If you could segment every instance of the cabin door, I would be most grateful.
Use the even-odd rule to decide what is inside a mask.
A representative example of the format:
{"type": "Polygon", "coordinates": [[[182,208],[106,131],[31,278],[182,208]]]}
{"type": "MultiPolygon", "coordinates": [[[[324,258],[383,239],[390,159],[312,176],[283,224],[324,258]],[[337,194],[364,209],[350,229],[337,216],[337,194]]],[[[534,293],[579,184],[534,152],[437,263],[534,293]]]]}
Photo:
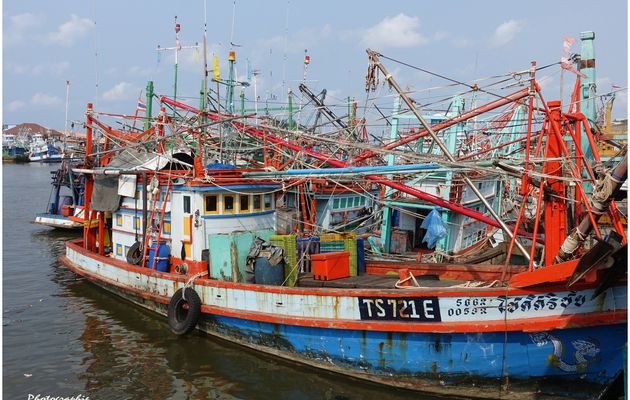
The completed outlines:
{"type": "Polygon", "coordinates": [[[182,224],[182,237],[181,241],[182,243],[181,254],[180,256],[182,260],[192,260],[192,239],[193,241],[192,228],[193,216],[191,211],[192,207],[192,199],[190,195],[183,195],[182,198],[183,205],[182,224]]]}

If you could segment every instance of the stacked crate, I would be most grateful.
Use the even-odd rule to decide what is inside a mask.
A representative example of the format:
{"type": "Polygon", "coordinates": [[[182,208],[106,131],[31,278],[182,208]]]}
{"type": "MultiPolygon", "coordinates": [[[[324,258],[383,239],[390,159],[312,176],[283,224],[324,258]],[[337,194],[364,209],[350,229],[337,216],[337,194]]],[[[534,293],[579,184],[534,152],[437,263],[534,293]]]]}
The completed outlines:
{"type": "Polygon", "coordinates": [[[273,245],[282,248],[284,252],[286,260],[284,268],[284,274],[286,283],[286,286],[295,286],[297,281],[297,256],[296,235],[292,234],[290,235],[272,235],[269,240],[273,245]]]}
{"type": "Polygon", "coordinates": [[[320,253],[333,252],[338,252],[345,251],[349,253],[349,264],[350,276],[357,276],[357,243],[355,234],[349,233],[344,233],[340,234],[320,234],[320,253]]]}
{"type": "Polygon", "coordinates": [[[311,254],[320,254],[320,237],[314,236],[310,237],[297,238],[297,258],[298,272],[303,273],[301,272],[311,273],[311,254]]]}

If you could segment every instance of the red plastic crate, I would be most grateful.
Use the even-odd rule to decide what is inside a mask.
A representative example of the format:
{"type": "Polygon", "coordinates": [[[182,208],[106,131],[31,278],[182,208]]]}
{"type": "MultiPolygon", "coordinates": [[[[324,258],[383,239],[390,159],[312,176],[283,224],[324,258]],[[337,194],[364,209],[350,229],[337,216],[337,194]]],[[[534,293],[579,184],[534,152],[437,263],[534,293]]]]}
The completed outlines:
{"type": "Polygon", "coordinates": [[[349,252],[328,252],[330,253],[311,254],[312,272],[315,280],[322,280],[326,281],[348,277],[350,276],[349,269],[349,252]]]}

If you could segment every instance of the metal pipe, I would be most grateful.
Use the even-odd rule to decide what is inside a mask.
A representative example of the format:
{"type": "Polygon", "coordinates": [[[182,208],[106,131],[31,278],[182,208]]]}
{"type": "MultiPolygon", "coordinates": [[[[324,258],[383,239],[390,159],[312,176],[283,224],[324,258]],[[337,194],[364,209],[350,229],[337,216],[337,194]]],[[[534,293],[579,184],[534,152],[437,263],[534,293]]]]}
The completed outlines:
{"type": "Polygon", "coordinates": [[[434,163],[425,163],[423,164],[411,164],[392,166],[375,166],[357,167],[335,168],[300,169],[272,172],[244,172],[242,176],[247,177],[277,176],[296,175],[318,175],[341,174],[358,174],[370,172],[412,172],[428,170],[435,170],[440,168],[440,166],[434,163]]]}
{"type": "MultiPolygon", "coordinates": [[[[519,91],[501,98],[459,115],[455,117],[437,124],[431,127],[434,133],[448,128],[458,123],[460,123],[484,113],[529,96],[529,89],[523,89],[519,91]]],[[[431,134],[426,129],[406,136],[382,146],[378,149],[385,150],[391,150],[400,146],[419,139],[431,134]]],[[[353,163],[359,162],[371,157],[378,155],[378,151],[367,150],[360,154],[353,159],[353,163]]]]}
{"type": "MultiPolygon", "coordinates": [[[[142,231],[143,232],[142,237],[144,242],[146,237],[147,223],[147,186],[147,174],[143,170],[142,175],[143,182],[142,187],[142,203],[143,208],[142,213],[143,224],[142,231]]],[[[147,244],[143,243],[143,247],[146,248],[147,244]]]]}
{"type": "MultiPolygon", "coordinates": [[[[376,175],[366,175],[365,178],[408,194],[436,205],[464,215],[497,228],[501,228],[500,223],[496,220],[474,210],[403,184],[386,179],[376,175]]],[[[268,140],[268,142],[275,143],[299,153],[302,153],[336,167],[348,167],[350,163],[331,158],[329,155],[326,155],[276,137],[268,135],[266,131],[261,131],[252,127],[248,127],[244,124],[233,120],[232,124],[236,126],[238,130],[259,138],[268,140]]],[[[162,97],[161,101],[178,107],[197,114],[201,114],[198,110],[183,103],[174,102],[172,99],[162,97]]],[[[213,120],[220,120],[219,116],[210,113],[206,115],[213,120]]],[[[532,235],[523,231],[520,235],[527,237],[532,235]]]]}
{"type": "MultiPolygon", "coordinates": [[[[412,112],[425,128],[434,141],[442,151],[449,161],[456,162],[455,157],[450,153],[445,145],[437,136],[431,127],[416,109],[412,101],[400,87],[380,61],[375,51],[367,49],[370,60],[379,68],[390,85],[396,90],[412,112]]],[[[515,236],[511,230],[500,218],[487,200],[468,177],[462,173],[463,180],[484,205],[488,211],[499,224],[502,230],[512,239],[515,236]]],[[[523,255],[529,260],[529,255],[520,242],[515,243],[523,255]]],[[[526,92],[529,93],[529,88],[526,92]]]]}

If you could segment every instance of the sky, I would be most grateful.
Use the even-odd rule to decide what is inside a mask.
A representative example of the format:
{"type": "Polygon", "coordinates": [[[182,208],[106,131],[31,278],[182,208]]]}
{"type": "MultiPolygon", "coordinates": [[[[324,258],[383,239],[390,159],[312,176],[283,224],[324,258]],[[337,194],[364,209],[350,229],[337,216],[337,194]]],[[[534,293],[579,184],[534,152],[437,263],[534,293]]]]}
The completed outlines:
{"type": "MultiPolygon", "coordinates": [[[[218,54],[222,78],[226,75],[228,50],[236,50],[238,79],[246,79],[248,61],[259,74],[255,88],[259,97],[285,99],[289,87],[295,92],[304,75],[303,60],[306,49],[311,58],[305,81],[314,93],[327,88],[327,102],[343,102],[347,96],[363,99],[367,58],[365,49],[369,47],[383,54],[461,81],[527,69],[533,59],[543,66],[560,60],[564,36],[578,39],[571,51],[579,53],[579,33],[594,30],[598,93],[610,91],[613,85],[627,88],[627,1],[621,0],[605,1],[594,7],[592,1],[579,0],[568,2],[535,0],[524,2],[488,1],[413,2],[401,0],[348,2],[344,1],[208,1],[205,13],[203,0],[180,1],[60,0],[4,0],[3,5],[3,53],[2,120],[4,124],[35,122],[54,129],[64,129],[65,118],[66,80],[70,81],[69,120],[83,120],[86,104],[92,101],[98,111],[133,114],[139,96],[149,80],[154,80],[156,94],[172,95],[174,54],[170,51],[156,52],[157,47],[175,46],[174,17],[181,25],[181,45],[201,44],[205,15],[207,19],[208,55],[218,54]]],[[[203,67],[196,50],[183,49],[179,56],[178,98],[197,105],[203,67]]],[[[417,88],[446,83],[438,78],[385,62],[401,85],[417,88]]],[[[539,77],[547,100],[557,98],[560,93],[559,66],[540,72],[539,77]]],[[[626,118],[628,105],[626,90],[617,93],[613,117],[626,118]]],[[[246,99],[254,99],[253,85],[245,89],[246,99]]],[[[571,83],[566,73],[563,84],[567,89],[571,83]]]]}

